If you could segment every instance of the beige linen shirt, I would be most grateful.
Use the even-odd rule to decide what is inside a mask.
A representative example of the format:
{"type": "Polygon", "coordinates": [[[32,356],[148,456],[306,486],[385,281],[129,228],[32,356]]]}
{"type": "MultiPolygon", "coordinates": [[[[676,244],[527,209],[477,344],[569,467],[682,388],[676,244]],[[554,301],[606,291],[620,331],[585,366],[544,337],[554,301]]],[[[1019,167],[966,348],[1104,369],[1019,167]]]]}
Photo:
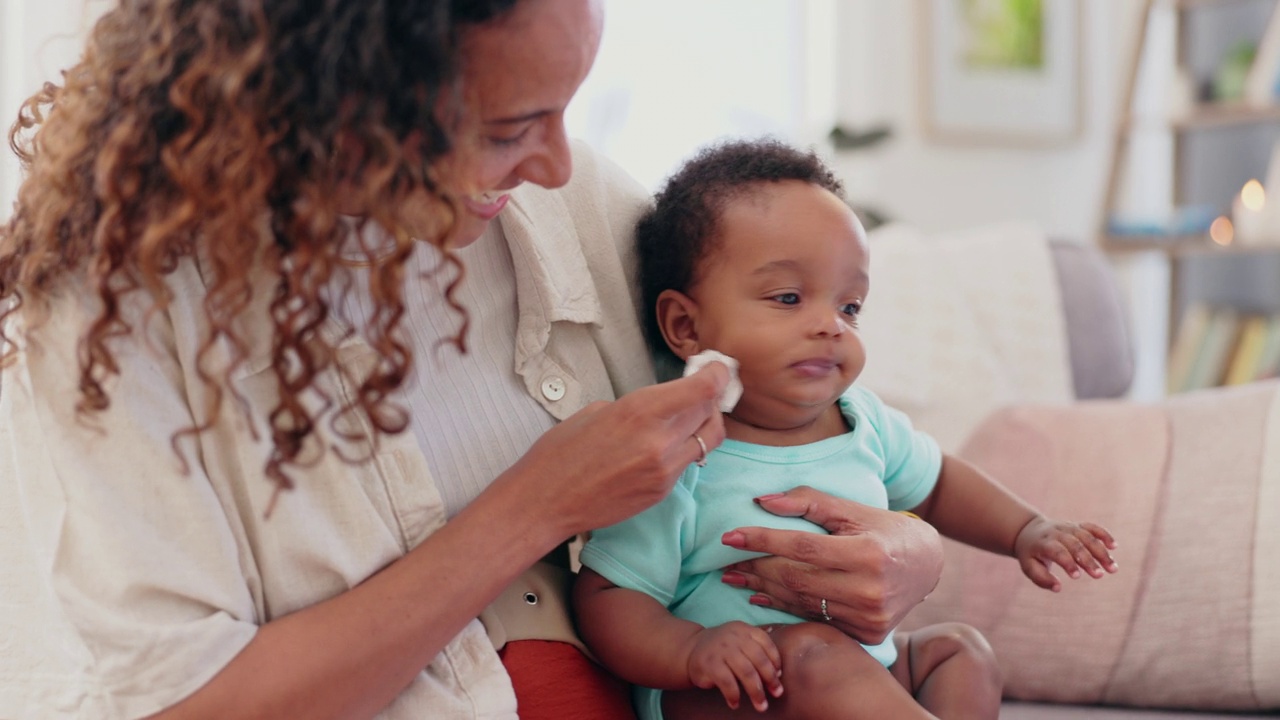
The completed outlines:
{"type": "MultiPolygon", "coordinates": [[[[77,340],[97,312],[96,301],[81,294],[56,298],[48,321],[21,341],[22,351],[0,381],[0,718],[133,718],[153,713],[184,698],[209,680],[250,641],[261,624],[347,591],[415,546],[445,522],[440,494],[412,433],[383,438],[376,447],[344,441],[324,421],[306,455],[317,461],[296,471],[297,488],[282,496],[270,519],[263,517],[274,486],[262,475],[268,449],[265,419],[276,399],[265,310],[272,278],[255,278],[255,303],[241,327],[250,355],[231,380],[249,410],[243,413],[229,396],[212,430],[178,443],[191,469],[185,475],[170,442],[173,432],[203,418],[213,399],[198,374],[197,350],[208,329],[201,306],[208,280],[197,263],[188,260],[168,278],[174,302],[150,318],[133,307],[135,327],[145,326],[145,342],[124,339],[113,346],[122,372],[109,380],[110,408],[85,420],[77,418],[77,340]],[[347,464],[323,446],[338,446],[347,457],[369,458],[358,465],[347,464]]],[[[595,400],[611,399],[652,381],[652,371],[638,325],[631,279],[633,226],[648,194],[617,168],[575,145],[573,181],[558,192],[530,186],[518,189],[501,217],[516,269],[518,312],[515,368],[531,395],[560,420],[595,400]]],[[[515,718],[512,687],[481,624],[473,620],[380,716],[384,718],[515,718]]],[[[339,362],[355,367],[375,360],[370,346],[352,336],[339,345],[339,362]]],[[[327,371],[317,382],[340,406],[352,391],[337,372],[327,371]]],[[[217,368],[230,354],[219,346],[203,366],[217,368]]]]}

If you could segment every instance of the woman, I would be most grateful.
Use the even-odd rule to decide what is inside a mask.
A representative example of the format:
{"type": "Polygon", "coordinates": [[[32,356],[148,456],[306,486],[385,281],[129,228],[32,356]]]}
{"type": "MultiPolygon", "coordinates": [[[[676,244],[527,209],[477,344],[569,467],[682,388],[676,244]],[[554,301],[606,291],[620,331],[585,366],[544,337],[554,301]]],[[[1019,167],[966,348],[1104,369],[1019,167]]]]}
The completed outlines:
{"type": "MultiPolygon", "coordinates": [[[[600,6],[589,0],[364,0],[358,3],[128,0],[98,22],[83,61],[28,104],[15,141],[29,167],[13,218],[0,237],[0,293],[10,347],[0,400],[0,476],[14,478],[19,503],[3,502],[4,526],[23,528],[34,570],[25,597],[57,600],[5,621],[38,624],[51,642],[10,656],[14,693],[0,713],[106,717],[511,717],[527,666],[504,648],[517,690],[477,618],[517,578],[571,536],[633,514],[662,498],[682,468],[724,437],[715,399],[728,380],[720,368],[654,387],[628,286],[631,225],[646,195],[615,168],[568,147],[562,112],[592,64],[601,29],[600,6]]],[[[841,537],[818,539],[744,528],[746,547],[784,556],[757,561],[729,578],[786,610],[814,616],[823,598],[835,624],[862,638],[882,634],[936,583],[941,550],[921,523],[852,508],[803,490],[772,502],[771,511],[810,517],[841,537]]],[[[531,717],[541,701],[522,696],[522,716],[531,717]]]]}

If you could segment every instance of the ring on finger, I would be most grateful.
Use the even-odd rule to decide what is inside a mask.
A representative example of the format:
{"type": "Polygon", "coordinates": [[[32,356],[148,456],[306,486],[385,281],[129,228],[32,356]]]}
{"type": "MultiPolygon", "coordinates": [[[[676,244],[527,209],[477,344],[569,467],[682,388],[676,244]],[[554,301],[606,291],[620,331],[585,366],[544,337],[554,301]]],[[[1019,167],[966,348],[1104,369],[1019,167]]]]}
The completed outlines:
{"type": "Polygon", "coordinates": [[[820,610],[822,618],[826,622],[831,622],[833,618],[830,615],[828,611],[828,603],[826,599],[822,597],[820,604],[820,610]]]}
{"type": "Polygon", "coordinates": [[[708,452],[707,447],[701,437],[695,431],[692,435],[692,437],[698,444],[700,451],[700,456],[697,460],[696,463],[698,467],[705,467],[707,460],[707,454],[708,452]]]}

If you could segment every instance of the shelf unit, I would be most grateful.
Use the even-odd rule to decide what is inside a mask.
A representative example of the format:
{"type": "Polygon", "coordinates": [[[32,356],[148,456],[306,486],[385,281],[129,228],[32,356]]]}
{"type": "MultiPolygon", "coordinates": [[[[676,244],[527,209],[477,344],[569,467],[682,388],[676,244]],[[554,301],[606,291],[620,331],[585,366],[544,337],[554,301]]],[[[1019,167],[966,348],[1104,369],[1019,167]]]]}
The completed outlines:
{"type": "Polygon", "coordinates": [[[1241,101],[1212,103],[1200,106],[1184,116],[1174,118],[1169,122],[1174,130],[1183,131],[1247,124],[1280,122],[1280,105],[1254,106],[1241,101]]]}
{"type": "MultiPolygon", "coordinates": [[[[1169,198],[1174,208],[1211,199],[1213,207],[1236,192],[1248,177],[1241,178],[1238,185],[1225,184],[1239,161],[1241,173],[1253,174],[1257,160],[1265,164],[1280,125],[1280,99],[1225,101],[1194,101],[1183,111],[1160,117],[1135,118],[1135,99],[1144,62],[1157,62],[1171,49],[1177,71],[1185,77],[1208,76],[1207,62],[1228,48],[1224,26],[1242,34],[1256,27],[1238,20],[1270,14],[1263,34],[1273,33],[1280,22],[1280,0],[1143,0],[1127,74],[1123,79],[1123,102],[1114,134],[1100,220],[1099,245],[1118,259],[1140,252],[1156,253],[1167,259],[1169,293],[1164,303],[1167,327],[1163,350],[1155,337],[1146,351],[1169,355],[1181,327],[1183,309],[1193,303],[1235,309],[1243,313],[1280,316],[1280,238],[1274,246],[1236,243],[1224,246],[1214,243],[1207,233],[1148,235],[1112,232],[1122,190],[1156,177],[1169,180],[1169,198]],[[1124,167],[1135,142],[1150,142],[1143,151],[1173,153],[1156,166],[1124,167]],[[1146,53],[1156,11],[1162,12],[1158,26],[1162,42],[1152,53],[1146,53]],[[1154,140],[1134,140],[1141,135],[1154,140]],[[1252,150],[1256,142],[1262,153],[1252,150]]],[[[1280,201],[1280,188],[1269,188],[1272,202],[1280,201]]],[[[1229,215],[1229,201],[1219,209],[1229,215]]]]}
{"type": "Polygon", "coordinates": [[[1210,6],[1244,2],[1247,0],[1162,0],[1160,4],[1173,7],[1179,9],[1193,9],[1210,6]]]}
{"type": "MultiPolygon", "coordinates": [[[[1255,125],[1280,124],[1280,100],[1267,104],[1252,104],[1242,101],[1197,103],[1181,115],[1161,120],[1137,121],[1132,115],[1134,97],[1152,13],[1158,8],[1168,8],[1179,14],[1178,63],[1182,62],[1186,44],[1183,29],[1186,13],[1196,10],[1246,3],[1255,0],[1143,0],[1138,26],[1140,35],[1133,44],[1123,95],[1122,111],[1112,141],[1110,163],[1101,216],[1100,245],[1106,252],[1119,253],[1162,251],[1175,258],[1213,252],[1233,252],[1256,249],[1215,246],[1207,234],[1162,235],[1142,235],[1112,234],[1109,223],[1115,216],[1121,176],[1131,134],[1145,128],[1167,129],[1172,132],[1175,162],[1174,199],[1180,201],[1179,174],[1177,166],[1183,135],[1197,131],[1255,125]]],[[[1271,22],[1277,22],[1280,3],[1273,3],[1271,22]]]]}

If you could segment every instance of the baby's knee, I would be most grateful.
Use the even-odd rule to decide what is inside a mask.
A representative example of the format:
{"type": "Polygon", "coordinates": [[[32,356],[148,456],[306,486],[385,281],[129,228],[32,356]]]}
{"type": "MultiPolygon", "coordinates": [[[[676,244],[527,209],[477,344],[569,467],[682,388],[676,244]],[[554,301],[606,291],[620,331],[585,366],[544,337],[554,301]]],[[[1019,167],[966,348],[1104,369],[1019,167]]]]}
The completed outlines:
{"type": "Polygon", "coordinates": [[[833,627],[818,623],[807,622],[772,628],[771,634],[782,658],[783,682],[789,694],[803,693],[821,693],[823,689],[847,683],[852,675],[862,672],[883,672],[884,668],[860,643],[833,627]]]}
{"type": "Polygon", "coordinates": [[[916,639],[912,644],[911,653],[921,655],[913,661],[932,667],[950,658],[957,658],[985,672],[992,677],[999,679],[999,670],[996,657],[988,641],[978,630],[967,624],[956,622],[948,622],[929,627],[917,632],[916,639]]]}
{"type": "Polygon", "coordinates": [[[942,648],[952,653],[978,657],[994,661],[995,655],[988,641],[975,627],[959,622],[949,622],[936,625],[937,634],[932,640],[942,648]]]}

